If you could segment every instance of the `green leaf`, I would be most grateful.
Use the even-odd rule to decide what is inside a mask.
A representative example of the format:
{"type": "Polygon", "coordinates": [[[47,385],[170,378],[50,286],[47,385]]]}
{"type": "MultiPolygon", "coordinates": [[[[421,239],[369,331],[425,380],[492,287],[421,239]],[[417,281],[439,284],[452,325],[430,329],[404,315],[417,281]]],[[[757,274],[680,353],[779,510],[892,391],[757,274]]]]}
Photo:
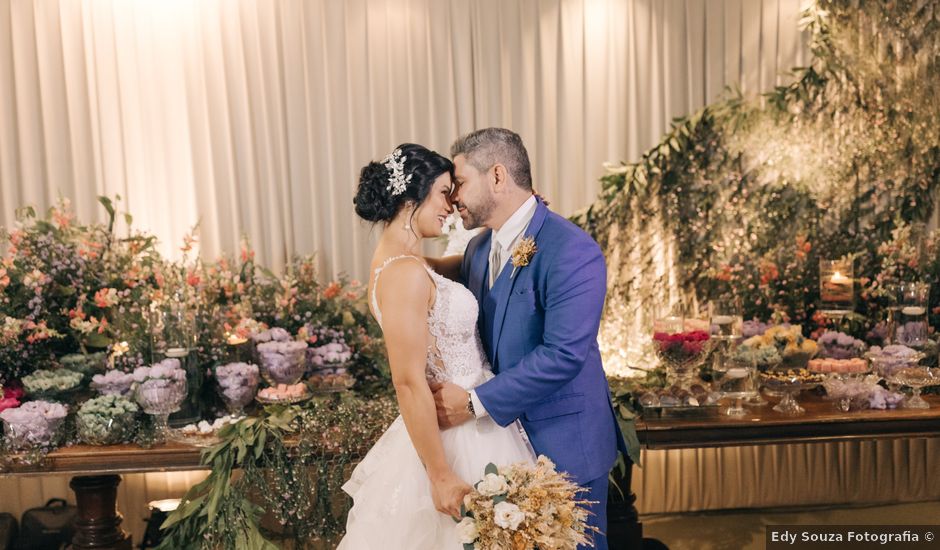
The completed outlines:
{"type": "Polygon", "coordinates": [[[626,443],[628,456],[632,462],[638,466],[642,467],[640,462],[641,452],[641,445],[638,439],[634,418],[627,419],[623,418],[618,419],[626,443]]]}
{"type": "Polygon", "coordinates": [[[177,509],[173,511],[161,525],[161,530],[166,530],[179,522],[188,518],[201,507],[205,499],[205,495],[203,495],[193,499],[184,501],[177,509]]]}
{"type": "Polygon", "coordinates": [[[254,456],[255,460],[259,460],[261,457],[264,451],[268,433],[267,431],[262,431],[259,435],[258,440],[254,447],[254,456]]]}
{"type": "Polygon", "coordinates": [[[106,210],[112,219],[115,215],[115,210],[112,202],[110,198],[106,196],[98,196],[98,202],[103,205],[106,210]]]}
{"type": "Polygon", "coordinates": [[[507,495],[505,494],[498,494],[500,495],[495,495],[492,500],[493,500],[494,505],[507,500],[507,495]]]}
{"type": "Polygon", "coordinates": [[[488,463],[485,468],[484,475],[489,474],[494,474],[498,475],[498,469],[496,465],[492,463],[488,463]]]}
{"type": "Polygon", "coordinates": [[[107,336],[100,333],[94,332],[85,336],[84,339],[86,346],[96,348],[107,348],[111,344],[112,340],[107,336]]]}

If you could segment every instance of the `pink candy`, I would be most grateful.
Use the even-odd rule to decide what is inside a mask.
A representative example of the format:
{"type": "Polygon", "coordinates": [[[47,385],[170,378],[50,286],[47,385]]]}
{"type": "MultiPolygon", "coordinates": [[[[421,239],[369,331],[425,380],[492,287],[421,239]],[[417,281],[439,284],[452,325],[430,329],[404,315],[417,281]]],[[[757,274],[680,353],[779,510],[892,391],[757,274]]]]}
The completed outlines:
{"type": "Polygon", "coordinates": [[[808,366],[811,371],[819,373],[833,373],[848,374],[863,373],[868,371],[868,365],[866,360],[861,358],[853,358],[851,359],[814,359],[810,360],[808,366]]]}

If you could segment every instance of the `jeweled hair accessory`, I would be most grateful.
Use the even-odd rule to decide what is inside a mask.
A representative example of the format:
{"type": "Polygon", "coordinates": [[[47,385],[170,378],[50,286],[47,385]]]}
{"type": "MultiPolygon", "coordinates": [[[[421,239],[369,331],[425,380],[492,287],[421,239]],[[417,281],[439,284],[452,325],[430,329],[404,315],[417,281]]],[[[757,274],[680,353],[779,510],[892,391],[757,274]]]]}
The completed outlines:
{"type": "Polygon", "coordinates": [[[412,174],[405,175],[404,170],[404,164],[406,159],[403,155],[401,149],[397,148],[389,155],[384,159],[383,164],[390,173],[389,182],[385,190],[390,192],[392,196],[396,196],[405,192],[407,184],[411,182],[412,174]]]}

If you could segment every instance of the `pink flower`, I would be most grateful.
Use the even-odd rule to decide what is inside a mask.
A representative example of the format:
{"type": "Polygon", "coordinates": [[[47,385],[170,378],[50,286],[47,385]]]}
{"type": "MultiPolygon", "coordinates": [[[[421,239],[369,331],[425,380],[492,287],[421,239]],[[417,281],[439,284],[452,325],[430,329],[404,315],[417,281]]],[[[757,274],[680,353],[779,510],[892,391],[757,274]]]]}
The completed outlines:
{"type": "Polygon", "coordinates": [[[19,407],[21,403],[18,399],[14,398],[5,398],[0,399],[0,412],[1,412],[7,409],[19,407]]]}
{"type": "Polygon", "coordinates": [[[8,386],[3,388],[2,397],[4,399],[18,399],[24,396],[25,393],[21,386],[8,386]]]}

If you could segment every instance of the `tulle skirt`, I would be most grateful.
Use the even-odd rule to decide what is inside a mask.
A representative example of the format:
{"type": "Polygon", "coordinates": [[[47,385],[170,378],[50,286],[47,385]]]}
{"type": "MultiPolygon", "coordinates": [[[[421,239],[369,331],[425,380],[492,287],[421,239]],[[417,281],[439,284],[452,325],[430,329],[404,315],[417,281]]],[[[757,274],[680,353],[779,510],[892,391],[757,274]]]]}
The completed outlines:
{"type": "MultiPolygon", "coordinates": [[[[428,477],[408,435],[403,419],[399,416],[356,468],[343,488],[353,499],[353,506],[348,515],[346,535],[338,546],[339,550],[463,550],[456,536],[454,519],[435,510],[428,477]]],[[[455,473],[470,485],[483,477],[485,466],[491,462],[498,465],[534,461],[534,455],[518,424],[502,428],[487,416],[441,432],[443,446],[447,460],[455,473]]]]}

